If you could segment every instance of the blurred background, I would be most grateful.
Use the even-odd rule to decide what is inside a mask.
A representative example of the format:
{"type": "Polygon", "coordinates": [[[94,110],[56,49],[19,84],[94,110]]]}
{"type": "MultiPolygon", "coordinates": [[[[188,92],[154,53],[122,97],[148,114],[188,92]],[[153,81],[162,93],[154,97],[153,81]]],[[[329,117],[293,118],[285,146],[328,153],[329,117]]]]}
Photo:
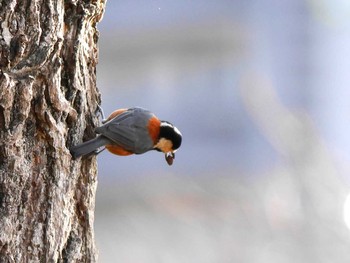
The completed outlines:
{"type": "Polygon", "coordinates": [[[160,152],[151,152],[141,156],[117,157],[104,152],[98,156],[99,178],[95,218],[95,230],[100,262],[147,263],[171,263],[288,262],[350,262],[350,149],[350,1],[344,0],[175,0],[109,0],[104,17],[100,25],[98,86],[101,91],[104,111],[107,115],[117,108],[139,106],[150,109],[162,119],[171,121],[181,130],[184,139],[173,166],[169,168],[160,152]]]}

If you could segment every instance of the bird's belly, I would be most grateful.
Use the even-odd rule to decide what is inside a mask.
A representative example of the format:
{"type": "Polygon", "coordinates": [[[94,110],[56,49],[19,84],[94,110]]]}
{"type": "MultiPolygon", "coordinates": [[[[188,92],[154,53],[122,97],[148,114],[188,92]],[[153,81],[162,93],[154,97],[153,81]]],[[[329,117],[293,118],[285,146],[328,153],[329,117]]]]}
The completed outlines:
{"type": "Polygon", "coordinates": [[[125,156],[132,155],[133,153],[128,151],[117,145],[106,145],[106,149],[110,152],[116,155],[125,156]]]}

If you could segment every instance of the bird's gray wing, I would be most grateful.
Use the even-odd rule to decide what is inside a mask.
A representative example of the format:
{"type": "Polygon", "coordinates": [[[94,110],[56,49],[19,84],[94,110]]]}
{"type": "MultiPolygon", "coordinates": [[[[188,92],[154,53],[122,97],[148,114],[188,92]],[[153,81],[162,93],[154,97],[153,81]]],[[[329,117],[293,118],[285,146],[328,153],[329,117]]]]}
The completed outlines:
{"type": "Polygon", "coordinates": [[[141,108],[131,108],[117,116],[100,127],[96,128],[96,132],[101,134],[122,147],[127,151],[131,151],[135,153],[142,153],[153,148],[153,142],[149,139],[148,130],[148,120],[154,115],[148,111],[141,108]]]}

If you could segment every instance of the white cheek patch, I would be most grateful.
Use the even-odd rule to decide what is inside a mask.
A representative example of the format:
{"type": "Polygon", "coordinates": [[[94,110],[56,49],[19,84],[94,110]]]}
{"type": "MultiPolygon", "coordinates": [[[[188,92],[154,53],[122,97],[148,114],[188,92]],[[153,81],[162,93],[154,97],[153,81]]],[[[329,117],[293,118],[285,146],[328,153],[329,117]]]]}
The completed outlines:
{"type": "Polygon", "coordinates": [[[166,127],[165,126],[173,128],[173,125],[169,124],[171,123],[166,122],[162,122],[161,125],[162,127],[166,127]]]}
{"type": "Polygon", "coordinates": [[[182,136],[181,132],[174,126],[173,127],[175,132],[181,136],[182,136]]]}
{"type": "Polygon", "coordinates": [[[182,136],[181,132],[174,126],[171,124],[167,122],[162,122],[161,125],[162,127],[166,127],[164,126],[172,128],[175,132],[176,133],[180,135],[181,136],[182,136]]]}

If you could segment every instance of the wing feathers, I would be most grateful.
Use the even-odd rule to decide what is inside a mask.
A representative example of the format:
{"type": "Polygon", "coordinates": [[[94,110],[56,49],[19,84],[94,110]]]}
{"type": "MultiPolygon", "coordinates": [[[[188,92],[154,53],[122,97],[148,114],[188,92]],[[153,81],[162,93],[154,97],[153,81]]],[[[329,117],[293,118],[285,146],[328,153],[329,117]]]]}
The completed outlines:
{"type": "Polygon", "coordinates": [[[148,133],[148,122],[150,118],[154,117],[154,115],[148,111],[140,108],[132,108],[121,113],[115,117],[111,119],[106,123],[100,127],[96,128],[96,132],[106,137],[112,141],[116,144],[119,145],[128,151],[136,153],[142,153],[149,150],[153,149],[153,142],[148,133]]]}

